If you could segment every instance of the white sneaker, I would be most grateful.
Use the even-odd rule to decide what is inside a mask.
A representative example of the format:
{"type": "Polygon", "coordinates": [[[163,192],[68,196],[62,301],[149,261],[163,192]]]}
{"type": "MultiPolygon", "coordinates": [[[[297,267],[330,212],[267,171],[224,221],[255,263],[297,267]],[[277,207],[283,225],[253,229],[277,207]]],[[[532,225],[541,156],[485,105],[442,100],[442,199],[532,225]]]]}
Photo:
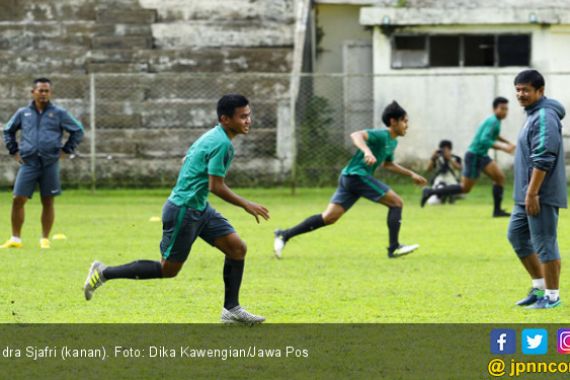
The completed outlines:
{"type": "Polygon", "coordinates": [[[274,231],[274,253],[277,258],[280,259],[282,258],[282,252],[286,243],[283,237],[283,231],[278,229],[274,231]]]}
{"type": "Polygon", "coordinates": [[[104,283],[104,279],[102,273],[106,266],[102,263],[98,261],[94,261],[91,266],[84,285],[84,292],[85,298],[88,302],[92,298],[94,291],[104,283]]]}
{"type": "Polygon", "coordinates": [[[392,251],[388,250],[388,257],[391,258],[396,258],[411,253],[416,250],[420,247],[419,244],[415,244],[411,245],[400,245],[399,247],[392,251]]]}
{"type": "Polygon", "coordinates": [[[259,324],[265,321],[265,317],[255,315],[250,313],[240,306],[239,305],[229,310],[223,308],[221,316],[221,322],[225,324],[229,324],[238,323],[250,325],[259,324]]]}

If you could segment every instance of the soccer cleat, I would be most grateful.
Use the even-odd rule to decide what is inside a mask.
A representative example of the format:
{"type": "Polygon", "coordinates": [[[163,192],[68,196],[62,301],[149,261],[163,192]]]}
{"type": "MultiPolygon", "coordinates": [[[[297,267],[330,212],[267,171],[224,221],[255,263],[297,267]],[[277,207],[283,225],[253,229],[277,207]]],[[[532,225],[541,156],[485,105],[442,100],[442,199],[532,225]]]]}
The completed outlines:
{"type": "Polygon", "coordinates": [[[504,210],[498,210],[500,211],[495,211],[493,212],[493,216],[494,218],[501,217],[509,217],[512,215],[504,210]]]}
{"type": "Polygon", "coordinates": [[[240,306],[239,305],[229,310],[223,308],[221,318],[221,322],[225,324],[242,323],[240,324],[252,325],[259,324],[265,321],[265,317],[255,315],[250,313],[240,306]]]}
{"type": "Polygon", "coordinates": [[[400,245],[394,249],[388,249],[388,257],[391,258],[397,258],[411,253],[419,248],[419,244],[415,244],[411,245],[400,245]]]}
{"type": "Polygon", "coordinates": [[[104,283],[104,279],[102,273],[106,266],[102,263],[98,261],[94,261],[91,266],[83,288],[84,290],[85,299],[88,301],[92,298],[94,291],[104,283]]]}
{"type": "Polygon", "coordinates": [[[14,241],[12,239],[8,239],[4,244],[0,245],[0,249],[17,248],[21,248],[23,247],[23,243],[14,241]]]}
{"type": "Polygon", "coordinates": [[[544,297],[545,291],[537,288],[531,288],[527,296],[523,299],[517,302],[516,305],[521,306],[527,306],[531,305],[535,303],[540,299],[544,297]]]}
{"type": "Polygon", "coordinates": [[[430,197],[433,195],[431,189],[427,188],[424,188],[422,192],[421,203],[421,207],[423,208],[430,197]]]}
{"type": "Polygon", "coordinates": [[[274,231],[274,253],[277,258],[280,259],[282,258],[282,251],[286,243],[286,242],[283,236],[283,231],[278,229],[274,231]]]}
{"type": "Polygon", "coordinates": [[[560,298],[554,301],[550,301],[550,299],[546,296],[544,296],[536,301],[535,303],[531,305],[526,307],[526,309],[549,309],[557,307],[562,304],[560,298]]]}
{"type": "Polygon", "coordinates": [[[40,248],[43,249],[49,249],[50,247],[50,240],[46,238],[42,238],[41,240],[40,238],[40,248]]]}

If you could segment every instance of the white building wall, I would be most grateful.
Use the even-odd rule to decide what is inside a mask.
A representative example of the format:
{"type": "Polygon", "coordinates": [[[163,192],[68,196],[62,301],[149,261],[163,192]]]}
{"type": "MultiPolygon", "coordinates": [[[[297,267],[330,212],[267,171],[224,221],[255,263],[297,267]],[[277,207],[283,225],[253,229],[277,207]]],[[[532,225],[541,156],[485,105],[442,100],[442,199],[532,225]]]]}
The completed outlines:
{"type": "MultiPolygon", "coordinates": [[[[410,119],[410,129],[398,147],[397,158],[401,161],[415,161],[429,157],[441,139],[452,139],[456,152],[463,154],[467,148],[478,126],[492,111],[491,102],[495,96],[504,96],[510,100],[510,115],[503,123],[503,135],[514,142],[525,118],[524,112],[516,101],[513,83],[514,76],[525,68],[521,67],[497,68],[465,68],[391,69],[391,49],[389,37],[382,34],[379,27],[375,27],[373,35],[374,61],[374,69],[375,125],[381,127],[380,115],[384,106],[395,98],[408,112],[410,119]]],[[[543,27],[530,25],[518,26],[479,26],[475,25],[462,27],[423,27],[406,29],[405,31],[439,33],[532,33],[531,66],[545,73],[546,81],[546,95],[558,99],[570,110],[570,48],[570,26],[543,27]]],[[[512,157],[501,152],[497,154],[498,163],[504,167],[512,166],[512,157]]]]}

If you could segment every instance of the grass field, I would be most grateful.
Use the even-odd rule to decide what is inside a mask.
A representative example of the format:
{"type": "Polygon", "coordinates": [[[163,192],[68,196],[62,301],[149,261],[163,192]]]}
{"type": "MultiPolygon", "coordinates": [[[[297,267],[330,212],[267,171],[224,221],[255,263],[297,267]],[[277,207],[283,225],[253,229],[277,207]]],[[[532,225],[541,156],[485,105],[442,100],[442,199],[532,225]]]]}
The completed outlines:
{"type": "MultiPolygon", "coordinates": [[[[272,219],[258,226],[250,215],[213,197],[212,204],[229,219],[248,244],[249,249],[240,302],[253,312],[265,315],[271,323],[304,322],[434,322],[510,322],[539,323],[567,321],[568,305],[546,311],[523,310],[512,305],[528,291],[530,281],[506,240],[507,219],[491,219],[491,188],[483,184],[457,205],[419,209],[420,188],[398,184],[394,189],[403,196],[405,203],[401,242],[422,244],[420,250],[404,258],[388,261],[385,247],[387,243],[386,208],[362,199],[338,224],[292,240],[286,247],[283,260],[274,259],[272,252],[272,231],[278,227],[290,226],[310,215],[320,212],[327,204],[333,189],[300,189],[295,197],[287,189],[239,189],[238,193],[269,207],[272,219]]],[[[96,258],[112,266],[140,258],[159,259],[160,223],[148,221],[151,216],[159,216],[169,190],[105,190],[94,193],[79,190],[67,192],[56,201],[57,218],[53,233],[64,233],[69,240],[53,242],[49,252],[38,249],[40,201],[37,196],[28,203],[23,250],[1,250],[0,322],[180,322],[218,322],[223,294],[222,269],[223,255],[203,242],[197,242],[182,272],[175,279],[148,281],[117,280],[107,283],[95,293],[94,299],[88,303],[83,299],[82,286],[90,263],[96,258]]],[[[10,193],[5,190],[0,196],[0,230],[3,239],[9,237],[10,193]]],[[[563,258],[570,253],[569,213],[562,209],[559,228],[559,241],[563,258]]],[[[565,291],[570,288],[570,279],[563,270],[561,285],[563,301],[570,298],[565,291]]],[[[508,210],[512,204],[508,190],[505,201],[508,210]]]]}

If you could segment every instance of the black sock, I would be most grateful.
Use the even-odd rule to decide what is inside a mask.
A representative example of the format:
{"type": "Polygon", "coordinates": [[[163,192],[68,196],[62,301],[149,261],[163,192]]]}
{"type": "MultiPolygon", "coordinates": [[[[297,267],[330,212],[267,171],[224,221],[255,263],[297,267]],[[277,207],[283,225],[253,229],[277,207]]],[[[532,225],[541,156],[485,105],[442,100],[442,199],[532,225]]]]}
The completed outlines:
{"type": "Polygon", "coordinates": [[[283,237],[285,241],[286,241],[295,236],[301,234],[312,231],[319,228],[323,227],[325,224],[321,214],[317,214],[310,217],[306,219],[302,222],[295,226],[287,230],[283,231],[283,237]]]}
{"type": "Polygon", "coordinates": [[[244,260],[235,260],[226,258],[224,263],[223,272],[223,276],[225,288],[224,308],[228,310],[233,308],[239,305],[239,292],[243,275],[244,267],[244,260]]]}
{"type": "Polygon", "coordinates": [[[105,280],[118,279],[122,278],[127,279],[149,279],[162,278],[162,267],[160,262],[148,260],[139,260],[124,265],[112,267],[108,267],[103,270],[102,274],[105,280]]]}
{"type": "Polygon", "coordinates": [[[445,196],[460,194],[462,193],[462,187],[459,185],[447,185],[449,186],[439,187],[431,190],[430,192],[432,195],[445,196]]]}
{"type": "Polygon", "coordinates": [[[398,207],[390,207],[387,218],[387,222],[389,230],[390,249],[396,249],[399,245],[399,233],[401,224],[402,214],[402,208],[398,207]]]}
{"type": "Polygon", "coordinates": [[[501,186],[497,185],[493,185],[493,189],[494,207],[494,212],[496,213],[501,211],[501,205],[503,197],[504,188],[501,186]]]}

